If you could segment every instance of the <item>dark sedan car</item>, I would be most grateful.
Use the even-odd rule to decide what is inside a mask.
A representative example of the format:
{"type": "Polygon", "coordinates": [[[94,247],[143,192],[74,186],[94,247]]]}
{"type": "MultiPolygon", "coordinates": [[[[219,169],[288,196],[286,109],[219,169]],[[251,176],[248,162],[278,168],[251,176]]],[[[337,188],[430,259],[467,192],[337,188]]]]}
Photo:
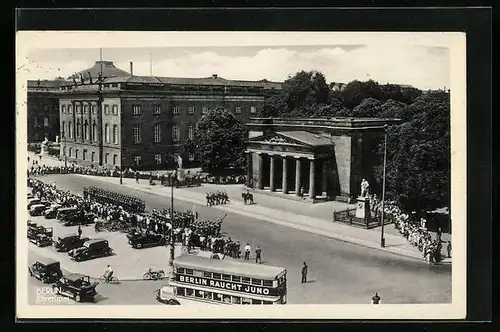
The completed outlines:
{"type": "Polygon", "coordinates": [[[97,282],[91,282],[90,277],[82,274],[73,273],[63,277],[58,280],[53,286],[54,291],[59,294],[73,299],[78,302],[90,301],[93,302],[97,293],[96,288],[98,284],[97,282]]]}

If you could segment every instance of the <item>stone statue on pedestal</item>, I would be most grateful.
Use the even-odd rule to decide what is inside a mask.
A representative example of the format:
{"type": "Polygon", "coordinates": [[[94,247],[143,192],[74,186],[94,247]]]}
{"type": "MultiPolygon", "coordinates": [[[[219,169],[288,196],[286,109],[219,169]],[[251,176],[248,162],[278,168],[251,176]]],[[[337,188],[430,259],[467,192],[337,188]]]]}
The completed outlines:
{"type": "Polygon", "coordinates": [[[367,180],[365,179],[363,179],[361,183],[361,197],[368,197],[369,193],[369,184],[367,180]]]}

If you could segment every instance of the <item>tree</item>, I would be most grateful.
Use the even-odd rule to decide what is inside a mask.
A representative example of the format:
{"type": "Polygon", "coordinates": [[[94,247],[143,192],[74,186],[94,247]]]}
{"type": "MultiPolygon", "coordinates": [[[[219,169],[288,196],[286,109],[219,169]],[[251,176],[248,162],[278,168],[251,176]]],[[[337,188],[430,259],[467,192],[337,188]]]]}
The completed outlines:
{"type": "Polygon", "coordinates": [[[407,105],[401,102],[396,101],[392,99],[388,99],[385,103],[381,105],[378,117],[383,118],[401,118],[407,107],[407,105]]]}
{"type": "Polygon", "coordinates": [[[382,92],[380,85],[376,81],[371,80],[364,82],[354,80],[346,85],[342,91],[341,90],[343,103],[347,108],[352,109],[361,103],[365,99],[370,97],[381,100],[382,92]]]}
{"type": "MultiPolygon", "coordinates": [[[[450,110],[449,99],[444,95],[433,94],[425,96],[408,107],[415,110],[408,114],[413,115],[407,121],[400,125],[389,128],[387,135],[387,176],[386,180],[388,196],[398,201],[405,210],[419,212],[450,205],[450,187],[451,167],[450,160],[451,156],[450,149],[450,110]],[[420,112],[415,112],[417,108],[421,108],[420,112]]],[[[382,166],[376,168],[377,178],[382,179],[382,166]]],[[[383,142],[379,147],[378,155],[381,161],[383,156],[383,142]]]]}
{"type": "Polygon", "coordinates": [[[245,143],[248,137],[247,131],[244,125],[237,120],[232,113],[221,107],[219,107],[205,113],[196,125],[193,134],[193,138],[185,142],[184,149],[187,152],[196,154],[201,162],[201,167],[206,170],[218,170],[231,167],[239,169],[245,168],[246,163],[245,152],[245,143]]]}
{"type": "Polygon", "coordinates": [[[365,99],[364,99],[360,104],[353,109],[353,116],[358,117],[377,117],[380,112],[380,110],[382,105],[380,101],[376,99],[370,97],[365,99]]]}

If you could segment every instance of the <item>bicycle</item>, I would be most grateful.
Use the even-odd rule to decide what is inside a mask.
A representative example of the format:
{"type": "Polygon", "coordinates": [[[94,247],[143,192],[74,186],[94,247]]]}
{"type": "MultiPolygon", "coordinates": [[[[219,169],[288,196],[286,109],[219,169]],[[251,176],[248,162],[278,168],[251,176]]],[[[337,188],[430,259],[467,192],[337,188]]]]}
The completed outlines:
{"type": "Polygon", "coordinates": [[[99,282],[104,283],[114,284],[118,284],[120,283],[119,279],[115,276],[112,276],[112,277],[108,279],[106,275],[104,273],[103,275],[99,277],[99,282]]]}

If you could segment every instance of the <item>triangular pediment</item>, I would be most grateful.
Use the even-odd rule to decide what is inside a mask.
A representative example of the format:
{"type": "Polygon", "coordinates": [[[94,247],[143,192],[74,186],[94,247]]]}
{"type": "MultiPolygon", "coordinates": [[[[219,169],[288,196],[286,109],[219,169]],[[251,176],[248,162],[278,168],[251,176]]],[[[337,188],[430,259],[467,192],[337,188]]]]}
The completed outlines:
{"type": "Polygon", "coordinates": [[[271,134],[254,137],[249,140],[251,142],[278,145],[302,146],[306,147],[308,145],[301,142],[297,140],[292,139],[283,135],[279,133],[273,133],[271,134]]]}

